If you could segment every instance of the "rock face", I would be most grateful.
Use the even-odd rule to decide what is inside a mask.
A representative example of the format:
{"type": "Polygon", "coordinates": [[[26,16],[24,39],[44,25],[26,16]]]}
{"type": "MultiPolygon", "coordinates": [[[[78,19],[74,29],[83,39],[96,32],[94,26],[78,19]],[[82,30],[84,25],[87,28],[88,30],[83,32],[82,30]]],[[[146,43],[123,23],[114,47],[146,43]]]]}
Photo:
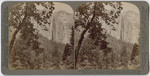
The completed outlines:
{"type": "Polygon", "coordinates": [[[138,43],[139,36],[140,32],[140,14],[137,13],[133,11],[128,11],[124,13],[123,14],[121,20],[120,36],[120,40],[131,43],[138,43]]]}
{"type": "Polygon", "coordinates": [[[71,31],[71,29],[74,24],[73,13],[71,14],[65,11],[56,11],[58,12],[54,12],[52,15],[52,17],[49,21],[52,23],[50,24],[45,25],[47,29],[47,31],[42,29],[45,29],[45,27],[39,26],[34,19],[33,21],[32,19],[33,24],[34,22],[35,28],[37,28],[39,31],[39,33],[50,40],[64,44],[69,43],[70,43],[71,31]]]}
{"type": "Polygon", "coordinates": [[[53,14],[52,25],[52,35],[51,40],[65,44],[70,42],[71,33],[71,29],[74,23],[73,16],[73,15],[64,11],[59,11],[53,14]]]}

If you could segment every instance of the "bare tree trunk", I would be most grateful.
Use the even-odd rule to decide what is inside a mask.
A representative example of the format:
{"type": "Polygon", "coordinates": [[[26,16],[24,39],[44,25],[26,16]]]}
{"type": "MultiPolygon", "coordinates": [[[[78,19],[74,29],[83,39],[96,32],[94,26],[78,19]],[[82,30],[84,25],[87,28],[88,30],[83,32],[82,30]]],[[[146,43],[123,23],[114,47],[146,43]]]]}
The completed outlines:
{"type": "Polygon", "coordinates": [[[76,69],[76,65],[78,61],[78,56],[80,48],[84,38],[84,36],[88,29],[85,29],[81,34],[81,36],[78,42],[75,52],[75,67],[76,69]]]}
{"type": "Polygon", "coordinates": [[[13,47],[16,37],[17,34],[20,30],[26,18],[26,14],[22,22],[20,23],[19,23],[18,27],[14,33],[13,32],[12,38],[10,42],[9,48],[10,54],[13,47]]]}
{"type": "Polygon", "coordinates": [[[17,30],[13,33],[10,43],[9,48],[10,54],[13,47],[16,37],[17,33],[19,32],[21,28],[20,28],[16,29],[17,30]]]}
{"type": "Polygon", "coordinates": [[[15,42],[16,38],[16,36],[20,30],[22,28],[17,28],[14,32],[10,41],[9,48],[9,64],[12,64],[13,57],[12,59],[13,55],[12,52],[13,46],[15,42]]]}
{"type": "Polygon", "coordinates": [[[9,54],[10,58],[8,59],[11,59],[12,55],[12,49],[16,39],[16,36],[21,29],[23,24],[24,24],[25,21],[27,17],[27,5],[26,5],[24,18],[23,19],[19,24],[15,31],[14,32],[11,39],[9,47],[9,54]]]}
{"type": "Polygon", "coordinates": [[[95,16],[96,4],[98,3],[94,2],[94,7],[93,16],[90,21],[90,23],[89,21],[86,27],[81,34],[81,35],[76,48],[75,51],[75,68],[76,70],[76,66],[78,61],[78,57],[79,51],[83,41],[85,33],[87,32],[90,27],[91,25],[92,27],[92,23],[96,15],[95,16]]]}

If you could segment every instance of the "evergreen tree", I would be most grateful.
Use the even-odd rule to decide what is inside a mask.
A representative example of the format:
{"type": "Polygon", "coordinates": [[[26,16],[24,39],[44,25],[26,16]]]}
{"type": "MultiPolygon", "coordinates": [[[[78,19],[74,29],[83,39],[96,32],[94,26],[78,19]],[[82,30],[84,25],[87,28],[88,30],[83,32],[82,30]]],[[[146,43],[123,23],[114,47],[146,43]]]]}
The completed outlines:
{"type": "Polygon", "coordinates": [[[121,53],[121,62],[124,67],[127,67],[128,61],[128,55],[127,51],[126,46],[123,46],[121,53]]]}
{"type": "Polygon", "coordinates": [[[131,60],[132,62],[135,58],[135,57],[139,55],[139,49],[140,49],[138,44],[136,42],[133,47],[133,49],[131,55],[131,60]]]}
{"type": "Polygon", "coordinates": [[[37,41],[38,37],[37,36],[38,31],[32,26],[34,26],[31,20],[33,18],[39,25],[44,26],[46,25],[44,24],[49,24],[48,20],[51,16],[52,12],[54,9],[53,4],[54,6],[53,2],[22,2],[24,3],[20,3],[15,6],[10,10],[9,17],[9,26],[14,28],[15,29],[12,35],[12,37],[10,41],[9,50],[11,56],[11,52],[16,39],[17,34],[20,32],[21,36],[21,38],[26,39],[28,39],[28,44],[26,45],[33,45],[33,49],[38,49],[39,43],[37,41]],[[49,11],[44,10],[43,9],[42,14],[40,14],[38,8],[37,9],[36,5],[41,5],[49,11]]]}
{"type": "MultiPolygon", "coordinates": [[[[9,58],[10,64],[15,61],[15,57],[16,59],[19,55],[20,56],[19,60],[22,61],[26,61],[23,63],[27,62],[29,65],[26,66],[31,66],[27,69],[36,69],[33,67],[38,66],[41,64],[33,65],[34,63],[35,62],[39,60],[33,58],[31,59],[36,60],[32,62],[30,58],[32,55],[31,53],[35,52],[38,59],[39,54],[43,51],[43,48],[40,48],[40,43],[38,41],[38,30],[35,28],[32,20],[35,20],[39,26],[41,26],[45,27],[46,24],[49,24],[49,20],[54,9],[53,4],[54,6],[53,2],[24,2],[16,5],[10,10],[9,17],[9,27],[13,27],[13,32],[11,32],[12,34],[10,41],[9,48],[9,58]],[[20,45],[18,45],[14,47],[14,44],[18,44],[16,42],[17,40],[15,39],[22,40],[22,42],[25,42],[21,45],[24,47],[20,48],[21,47],[15,48],[16,47],[20,45]],[[40,10],[35,6],[38,6],[40,5],[47,10],[40,10]],[[22,54],[17,51],[20,51],[15,49],[19,49],[23,52],[24,51],[26,51],[26,53],[22,53],[22,54]],[[20,54],[25,57],[23,59],[19,54],[20,54]],[[30,55],[26,55],[27,52],[30,55]],[[18,53],[17,56],[14,54],[18,53]],[[12,52],[16,52],[17,53],[12,53],[12,52]],[[23,60],[26,59],[27,61],[23,60]],[[41,13],[40,11],[41,11],[43,12],[41,13]]],[[[10,30],[12,30],[11,28],[10,30]]]]}

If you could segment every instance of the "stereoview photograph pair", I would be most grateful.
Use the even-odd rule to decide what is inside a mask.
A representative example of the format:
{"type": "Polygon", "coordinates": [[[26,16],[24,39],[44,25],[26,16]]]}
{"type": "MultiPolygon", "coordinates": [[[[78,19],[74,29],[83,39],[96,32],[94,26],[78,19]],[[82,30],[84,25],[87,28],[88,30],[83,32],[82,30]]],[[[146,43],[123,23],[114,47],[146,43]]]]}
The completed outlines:
{"type": "Polygon", "coordinates": [[[39,1],[33,1],[19,2],[20,1],[9,2],[9,1],[2,4],[2,36],[2,72],[5,74],[144,74],[148,73],[148,51],[149,43],[148,35],[149,23],[148,25],[149,7],[147,2],[133,1],[124,2],[118,1],[96,1],[86,2],[81,1],[71,2],[67,1],[61,2],[39,1]]]}

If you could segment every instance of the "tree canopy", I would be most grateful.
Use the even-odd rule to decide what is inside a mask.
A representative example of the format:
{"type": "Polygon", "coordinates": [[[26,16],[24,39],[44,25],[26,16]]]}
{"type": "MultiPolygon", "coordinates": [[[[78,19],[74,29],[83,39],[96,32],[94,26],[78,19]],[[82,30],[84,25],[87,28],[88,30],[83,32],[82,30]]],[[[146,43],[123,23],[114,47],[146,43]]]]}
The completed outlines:
{"type": "Polygon", "coordinates": [[[28,44],[26,45],[30,45],[29,46],[33,44],[34,50],[34,48],[38,48],[39,43],[36,40],[38,39],[37,35],[38,31],[35,27],[34,29],[34,23],[33,25],[32,20],[35,20],[37,23],[38,24],[42,26],[45,26],[45,24],[49,24],[51,23],[47,20],[50,19],[52,12],[54,9],[53,4],[54,6],[53,2],[23,2],[25,3],[20,3],[15,6],[10,10],[9,17],[9,26],[12,26],[15,30],[12,35],[12,37],[10,43],[10,50],[12,49],[14,42],[16,38],[16,34],[17,35],[19,31],[20,33],[21,38],[26,39],[28,39],[28,44]],[[37,6],[43,7],[43,10],[38,9],[37,6]]]}
{"type": "Polygon", "coordinates": [[[75,29],[78,29],[78,27],[82,27],[83,28],[83,32],[82,30],[80,37],[78,41],[77,46],[75,52],[76,50],[76,55],[75,60],[76,58],[75,62],[76,61],[75,63],[77,63],[77,60],[80,48],[82,44],[84,37],[85,33],[89,32],[89,39],[90,37],[93,41],[94,39],[94,44],[96,45],[100,45],[101,49],[103,49],[107,48],[107,44],[109,44],[104,40],[106,39],[106,35],[103,30],[105,29],[101,27],[103,26],[102,21],[103,21],[108,25],[112,27],[113,27],[113,24],[118,24],[117,19],[120,15],[122,9],[121,2],[88,2],[90,3],[83,4],[77,8],[75,15],[75,29]],[[107,8],[111,8],[111,10],[109,9],[107,8]]]}
{"type": "MultiPolygon", "coordinates": [[[[11,65],[12,65],[11,63],[15,61],[15,57],[18,57],[14,55],[17,53],[12,53],[12,49],[16,49],[14,48],[17,46],[13,47],[15,43],[16,40],[20,38],[20,40],[23,40],[24,44],[21,45],[25,47],[26,48],[22,50],[27,50],[29,51],[28,52],[30,53],[32,49],[32,51],[34,51],[35,52],[37,57],[38,57],[38,56],[43,50],[43,48],[39,47],[40,43],[38,41],[38,37],[39,39],[38,34],[39,30],[33,26],[35,26],[34,22],[33,24],[33,20],[39,25],[37,26],[42,26],[46,28],[47,29],[45,25],[48,24],[50,24],[49,20],[51,17],[52,13],[54,9],[54,7],[52,6],[54,6],[53,2],[22,2],[24,3],[20,3],[16,5],[10,10],[9,17],[9,27],[11,27],[14,29],[10,29],[8,30],[12,30],[10,35],[12,35],[10,39],[9,50],[9,57],[10,55],[9,59],[11,60],[9,60],[11,65]],[[28,49],[31,48],[31,50],[28,50],[28,49]],[[43,9],[39,9],[39,7],[41,8],[43,9]]],[[[28,63],[30,66],[30,68],[33,68],[33,65],[30,64],[35,64],[30,61],[30,59],[28,59],[28,63]]],[[[27,56],[25,56],[24,59],[29,57],[27,56]]],[[[15,52],[18,50],[13,50],[13,52],[15,52]]],[[[18,47],[17,49],[18,49],[22,47],[18,47]]],[[[39,63],[38,66],[40,65],[39,63]]]]}

